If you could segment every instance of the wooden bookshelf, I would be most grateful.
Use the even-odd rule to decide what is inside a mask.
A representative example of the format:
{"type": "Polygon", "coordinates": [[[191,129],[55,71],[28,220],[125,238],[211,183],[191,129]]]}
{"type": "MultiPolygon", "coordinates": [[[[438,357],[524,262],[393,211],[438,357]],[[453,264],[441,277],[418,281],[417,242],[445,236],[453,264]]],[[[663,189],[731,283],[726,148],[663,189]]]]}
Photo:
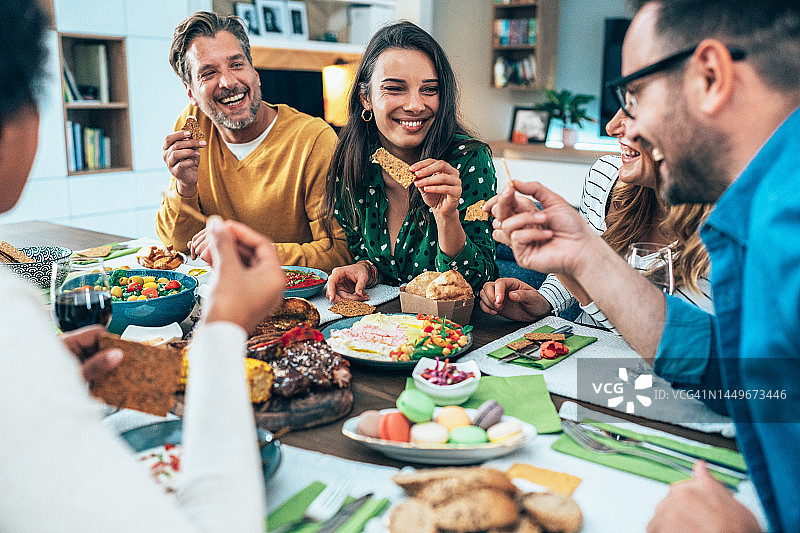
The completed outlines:
{"type": "MultiPolygon", "coordinates": [[[[515,0],[511,1],[489,0],[492,4],[491,28],[493,39],[491,65],[492,70],[490,78],[494,88],[522,89],[527,90],[555,86],[557,59],[559,15],[559,0],[515,0]],[[535,19],[535,39],[530,39],[531,31],[527,32],[527,42],[509,42],[501,41],[498,29],[498,21],[507,20],[515,21],[535,19]],[[524,69],[529,77],[528,69],[532,71],[533,80],[522,81],[513,74],[507,77],[508,81],[504,84],[499,80],[495,69],[500,60],[512,65],[523,63],[527,65],[524,69]]],[[[519,38],[519,30],[515,34],[519,38]]]]}
{"type": "MultiPolygon", "coordinates": [[[[72,100],[68,102],[66,96],[62,94],[65,140],[68,175],[77,175],[132,170],[132,158],[125,39],[122,37],[67,33],[58,33],[59,59],[62,81],[62,93],[70,92],[72,100]],[[108,95],[108,101],[86,100],[79,93],[75,99],[75,91],[70,89],[64,73],[65,65],[76,79],[80,79],[81,72],[76,70],[79,64],[76,55],[76,45],[104,45],[106,58],[106,76],[108,95]],[[72,147],[74,151],[74,133],[68,123],[78,124],[83,128],[102,130],[103,135],[110,139],[110,151],[103,150],[108,160],[108,166],[104,167],[91,168],[85,163],[81,165],[73,164],[74,159],[69,152],[72,147]]],[[[86,156],[85,149],[82,158],[86,156]]]]}

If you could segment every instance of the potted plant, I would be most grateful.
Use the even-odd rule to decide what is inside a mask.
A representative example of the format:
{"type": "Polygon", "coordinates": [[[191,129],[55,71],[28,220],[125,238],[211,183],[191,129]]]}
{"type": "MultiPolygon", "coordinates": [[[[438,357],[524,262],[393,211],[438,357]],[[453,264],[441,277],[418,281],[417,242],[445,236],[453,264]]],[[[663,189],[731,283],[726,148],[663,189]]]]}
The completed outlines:
{"type": "Polygon", "coordinates": [[[589,117],[584,106],[596,98],[594,95],[574,94],[566,89],[559,91],[544,88],[543,92],[547,100],[533,107],[549,112],[553,118],[559,119],[563,122],[562,137],[564,147],[573,147],[577,136],[577,128],[581,127],[584,120],[591,122],[597,122],[594,118],[589,117]]]}

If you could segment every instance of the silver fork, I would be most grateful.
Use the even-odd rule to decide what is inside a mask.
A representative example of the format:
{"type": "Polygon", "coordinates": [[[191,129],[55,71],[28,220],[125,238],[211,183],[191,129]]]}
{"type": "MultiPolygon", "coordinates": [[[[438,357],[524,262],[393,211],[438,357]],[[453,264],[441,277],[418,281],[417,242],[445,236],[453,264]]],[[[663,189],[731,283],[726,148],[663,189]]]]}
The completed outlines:
{"type": "Polygon", "coordinates": [[[687,474],[692,475],[693,473],[692,469],[683,465],[663,457],[634,448],[627,448],[621,449],[613,448],[597,440],[588,432],[575,422],[567,419],[562,419],[562,426],[564,431],[580,445],[586,449],[603,454],[619,454],[635,456],[648,459],[662,464],[687,474]]]}
{"type": "Polygon", "coordinates": [[[308,521],[319,522],[330,519],[337,512],[344,502],[353,486],[353,481],[350,477],[336,481],[328,485],[312,502],[306,510],[303,518],[308,521]]]}
{"type": "MultiPolygon", "coordinates": [[[[595,439],[593,435],[574,421],[566,419],[562,419],[562,426],[565,432],[571,437],[580,445],[586,449],[603,454],[620,454],[641,457],[667,466],[689,475],[693,477],[693,472],[691,468],[656,454],[645,451],[637,448],[627,447],[621,449],[613,448],[595,439]]],[[[722,483],[734,491],[738,489],[737,483],[723,480],[716,478],[722,483]]]]}

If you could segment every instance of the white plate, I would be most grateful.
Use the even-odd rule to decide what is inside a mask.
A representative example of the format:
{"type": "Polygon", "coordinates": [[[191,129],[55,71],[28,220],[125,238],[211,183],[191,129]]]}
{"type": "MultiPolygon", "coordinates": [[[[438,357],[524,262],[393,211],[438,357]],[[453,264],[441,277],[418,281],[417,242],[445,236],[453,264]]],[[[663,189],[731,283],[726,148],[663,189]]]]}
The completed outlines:
{"type": "MultiPolygon", "coordinates": [[[[438,445],[422,446],[409,443],[390,441],[368,437],[356,433],[358,417],[349,418],[343,425],[342,433],[347,437],[359,442],[372,449],[378,451],[391,458],[406,462],[445,465],[454,465],[473,464],[482,462],[512,453],[536,437],[537,433],[535,427],[516,418],[508,415],[504,415],[502,421],[519,421],[523,431],[519,436],[509,440],[497,443],[487,443],[475,445],[438,445]]],[[[385,409],[380,411],[381,414],[397,411],[397,409],[385,409]]],[[[476,409],[466,409],[470,417],[474,416],[476,409]]],[[[438,407],[434,412],[434,418],[438,411],[438,407]]]]}
{"type": "Polygon", "coordinates": [[[128,325],[122,334],[120,339],[144,343],[151,343],[155,345],[163,344],[172,340],[181,340],[183,336],[183,331],[178,323],[174,322],[168,325],[160,327],[148,327],[133,325],[128,325]]]}

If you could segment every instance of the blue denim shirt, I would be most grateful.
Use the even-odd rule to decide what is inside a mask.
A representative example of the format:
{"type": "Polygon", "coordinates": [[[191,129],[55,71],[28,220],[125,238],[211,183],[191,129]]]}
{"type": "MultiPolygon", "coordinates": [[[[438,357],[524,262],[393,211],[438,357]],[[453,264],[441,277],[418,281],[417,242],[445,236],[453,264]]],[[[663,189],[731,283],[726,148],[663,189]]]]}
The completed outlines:
{"type": "Polygon", "coordinates": [[[711,278],[716,316],[709,315],[675,297],[667,297],[667,318],[655,362],[656,373],[678,385],[717,391],[786,391],[785,399],[771,401],[718,399],[710,407],[732,416],[736,424],[738,444],[747,462],[752,478],[773,531],[800,532],[800,344],[800,110],[796,110],[771,137],[739,177],[722,196],[701,231],[701,236],[710,254],[712,266],[711,278]]]}

